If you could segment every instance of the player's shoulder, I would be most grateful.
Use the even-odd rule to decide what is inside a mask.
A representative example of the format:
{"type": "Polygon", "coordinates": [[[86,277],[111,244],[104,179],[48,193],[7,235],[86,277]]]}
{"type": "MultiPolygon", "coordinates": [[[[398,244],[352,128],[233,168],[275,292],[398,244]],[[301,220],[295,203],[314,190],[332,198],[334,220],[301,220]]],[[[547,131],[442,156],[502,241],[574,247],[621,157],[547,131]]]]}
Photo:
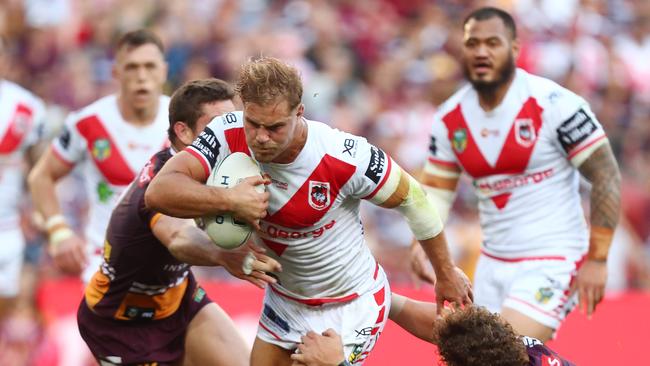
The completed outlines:
{"type": "Polygon", "coordinates": [[[42,99],[29,90],[22,86],[14,82],[7,80],[2,80],[3,94],[5,98],[8,96],[13,99],[18,103],[27,104],[31,108],[44,108],[44,103],[42,99]]]}
{"type": "Polygon", "coordinates": [[[142,188],[147,186],[156,174],[161,170],[163,166],[174,154],[172,148],[163,148],[152,156],[147,162],[142,169],[137,179],[137,183],[138,187],[142,188]]]}
{"type": "Polygon", "coordinates": [[[517,72],[525,82],[530,93],[535,99],[543,110],[548,111],[558,111],[562,113],[566,110],[575,112],[578,108],[587,103],[582,97],[554,81],[544,77],[532,74],[518,68],[517,72]]]}
{"type": "Polygon", "coordinates": [[[239,128],[243,128],[243,111],[235,111],[233,112],[229,112],[222,115],[216,116],[209,122],[207,126],[214,132],[224,131],[239,128]]]}
{"type": "Polygon", "coordinates": [[[96,117],[97,120],[101,122],[102,120],[101,116],[105,116],[111,114],[115,114],[119,115],[119,112],[117,99],[117,95],[111,94],[100,98],[84,107],[70,113],[69,118],[73,124],[77,124],[92,117],[96,117]]]}
{"type": "Polygon", "coordinates": [[[308,133],[313,135],[314,146],[310,148],[321,150],[323,153],[350,164],[354,164],[362,154],[359,154],[360,149],[367,149],[369,144],[365,138],[348,132],[333,128],[322,122],[307,120],[309,131],[308,133]]]}
{"type": "Polygon", "coordinates": [[[468,83],[464,85],[442,103],[438,108],[434,116],[435,120],[440,120],[459,106],[464,99],[469,97],[472,93],[472,86],[468,83]]]}

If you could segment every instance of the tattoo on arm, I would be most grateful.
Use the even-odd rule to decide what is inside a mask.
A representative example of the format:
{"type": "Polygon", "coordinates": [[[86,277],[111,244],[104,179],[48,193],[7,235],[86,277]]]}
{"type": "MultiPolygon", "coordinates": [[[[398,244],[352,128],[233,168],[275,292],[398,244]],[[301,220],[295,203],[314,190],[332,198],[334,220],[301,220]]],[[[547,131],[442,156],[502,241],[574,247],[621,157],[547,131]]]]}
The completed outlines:
{"type": "Polygon", "coordinates": [[[590,197],[590,204],[591,210],[590,219],[592,226],[597,226],[614,229],[618,222],[620,210],[620,188],[621,178],[617,163],[609,144],[605,144],[592,153],[592,154],[584,163],[580,165],[579,170],[584,177],[593,184],[590,197]]]}

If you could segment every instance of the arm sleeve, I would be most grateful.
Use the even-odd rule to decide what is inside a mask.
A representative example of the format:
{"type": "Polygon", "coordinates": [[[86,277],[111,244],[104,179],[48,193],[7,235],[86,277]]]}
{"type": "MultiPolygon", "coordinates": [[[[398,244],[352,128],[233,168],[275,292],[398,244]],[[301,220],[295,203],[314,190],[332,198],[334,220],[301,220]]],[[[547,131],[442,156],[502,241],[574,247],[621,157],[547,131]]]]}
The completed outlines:
{"type": "Polygon", "coordinates": [[[45,107],[44,103],[39,99],[35,97],[33,104],[33,116],[32,114],[33,121],[32,125],[26,137],[25,146],[32,146],[44,140],[46,130],[45,107]]]}
{"type": "Polygon", "coordinates": [[[190,146],[188,146],[185,150],[199,160],[206,173],[206,177],[209,177],[212,172],[227,155],[227,145],[224,141],[224,137],[219,127],[222,122],[223,117],[219,116],[213,119],[199,135],[190,146]]]}
{"type": "Polygon", "coordinates": [[[579,167],[597,148],[608,142],[603,128],[585,100],[577,95],[566,90],[555,102],[555,115],[553,119],[554,124],[553,129],[557,139],[557,145],[562,153],[575,167],[579,167]]]}
{"type": "Polygon", "coordinates": [[[87,143],[76,127],[78,119],[76,113],[71,113],[66,119],[60,133],[52,142],[52,149],[57,157],[67,164],[75,164],[83,160],[85,151],[87,148],[87,143]]]}
{"type": "Polygon", "coordinates": [[[425,169],[431,165],[440,165],[452,167],[457,167],[458,165],[457,158],[453,151],[447,128],[443,121],[440,118],[439,114],[436,114],[433,121],[432,126],[429,147],[429,151],[425,169]]]}
{"type": "Polygon", "coordinates": [[[386,182],[389,175],[393,167],[392,159],[381,149],[369,143],[364,138],[358,138],[358,146],[354,162],[356,169],[351,179],[351,185],[352,189],[351,196],[356,198],[365,199],[372,199],[386,182]]]}

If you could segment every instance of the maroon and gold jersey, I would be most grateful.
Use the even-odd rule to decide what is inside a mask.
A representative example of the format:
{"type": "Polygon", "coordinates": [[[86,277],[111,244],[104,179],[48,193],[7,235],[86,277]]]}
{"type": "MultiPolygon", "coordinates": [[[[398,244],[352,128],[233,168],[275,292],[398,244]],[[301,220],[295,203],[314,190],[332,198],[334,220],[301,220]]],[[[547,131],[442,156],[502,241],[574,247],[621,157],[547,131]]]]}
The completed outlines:
{"type": "Polygon", "coordinates": [[[149,183],[153,177],[173,154],[172,149],[164,149],[153,156],[136,179],[129,187],[112,213],[106,234],[103,263],[90,281],[85,292],[85,302],[89,309],[98,316],[122,320],[156,320],[168,317],[177,311],[188,288],[192,274],[188,264],[178,261],[154,235],[151,229],[161,214],[146,208],[144,201],[144,194],[149,183]]]}
{"type": "Polygon", "coordinates": [[[575,364],[564,359],[555,352],[546,346],[540,341],[534,338],[524,337],[522,339],[526,347],[529,358],[529,366],[575,366],[575,364]]]}

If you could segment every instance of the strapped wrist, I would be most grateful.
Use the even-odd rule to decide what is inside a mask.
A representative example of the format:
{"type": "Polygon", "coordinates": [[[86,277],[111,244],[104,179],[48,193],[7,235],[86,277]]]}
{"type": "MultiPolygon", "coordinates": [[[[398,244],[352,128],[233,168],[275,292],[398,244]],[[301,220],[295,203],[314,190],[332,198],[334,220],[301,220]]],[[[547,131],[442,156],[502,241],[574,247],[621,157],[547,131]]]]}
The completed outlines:
{"type": "Polygon", "coordinates": [[[587,259],[590,260],[600,262],[606,262],[608,257],[609,248],[613,239],[614,229],[598,226],[592,226],[590,231],[589,250],[587,254],[587,259]]]}

